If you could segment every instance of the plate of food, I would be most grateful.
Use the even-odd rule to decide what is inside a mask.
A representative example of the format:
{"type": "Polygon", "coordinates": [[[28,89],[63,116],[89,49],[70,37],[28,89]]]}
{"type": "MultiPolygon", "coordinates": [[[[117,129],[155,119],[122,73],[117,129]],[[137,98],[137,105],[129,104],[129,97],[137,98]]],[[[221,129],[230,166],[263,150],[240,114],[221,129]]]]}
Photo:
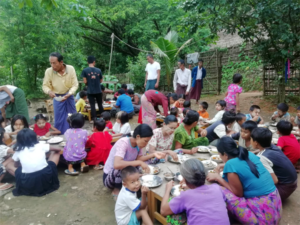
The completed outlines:
{"type": "Polygon", "coordinates": [[[208,160],[206,159],[208,158],[203,158],[199,157],[200,158],[196,158],[200,161],[208,160]]]}
{"type": "Polygon", "coordinates": [[[198,146],[198,153],[208,153],[209,151],[209,147],[205,146],[198,146]]]}
{"type": "Polygon", "coordinates": [[[171,195],[175,197],[180,195],[180,193],[184,191],[184,189],[183,185],[179,184],[178,185],[174,185],[172,189],[171,190],[171,195]]]}
{"type": "Polygon", "coordinates": [[[213,161],[209,160],[204,160],[206,161],[202,161],[202,162],[204,166],[207,170],[211,170],[215,168],[216,166],[217,168],[217,163],[213,161]]]}
{"type": "Polygon", "coordinates": [[[116,101],[114,100],[110,100],[110,103],[116,103],[116,101]]]}
{"type": "Polygon", "coordinates": [[[41,140],[48,140],[52,137],[48,136],[50,137],[46,136],[42,136],[38,139],[41,140]]]}
{"type": "Polygon", "coordinates": [[[212,146],[207,146],[209,147],[209,151],[208,152],[212,155],[218,155],[218,151],[216,147],[212,146]]]}
{"type": "Polygon", "coordinates": [[[63,141],[63,138],[61,137],[54,137],[49,140],[48,141],[49,144],[55,144],[59,143],[63,141]]]}
{"type": "Polygon", "coordinates": [[[268,127],[266,124],[258,124],[257,127],[265,128],[269,128],[268,127]]]}
{"type": "Polygon", "coordinates": [[[212,155],[210,159],[215,162],[220,163],[222,163],[223,162],[219,155],[212,155]]]}
{"type": "Polygon", "coordinates": [[[299,129],[298,126],[294,126],[293,129],[295,131],[297,131],[299,129]]]}
{"type": "Polygon", "coordinates": [[[140,180],[142,184],[142,185],[147,187],[152,188],[160,186],[163,182],[162,178],[157,175],[145,175],[140,178],[140,180]]]}
{"type": "Polygon", "coordinates": [[[148,165],[148,166],[150,170],[150,172],[149,173],[145,173],[144,169],[143,171],[142,169],[142,173],[146,175],[146,174],[155,175],[159,173],[160,171],[160,167],[156,165],[152,166],[153,165],[148,165]]]}
{"type": "Polygon", "coordinates": [[[276,127],[277,126],[277,122],[271,122],[269,125],[273,127],[276,127]]]}
{"type": "Polygon", "coordinates": [[[62,147],[66,146],[66,142],[62,142],[58,145],[62,147]]]}
{"type": "Polygon", "coordinates": [[[179,155],[178,153],[178,160],[176,161],[170,156],[168,156],[168,161],[173,162],[171,163],[176,163],[180,164],[189,159],[190,158],[185,155],[179,155]]]}
{"type": "Polygon", "coordinates": [[[112,106],[109,104],[103,104],[103,108],[107,108],[112,106]]]}
{"type": "Polygon", "coordinates": [[[166,172],[163,174],[165,179],[168,181],[169,181],[173,180],[175,175],[173,173],[169,172],[166,172]]]}
{"type": "MultiPolygon", "coordinates": [[[[217,173],[213,170],[208,170],[208,173],[217,173]]],[[[220,172],[220,176],[223,176],[223,172],[224,171],[220,172]]]]}

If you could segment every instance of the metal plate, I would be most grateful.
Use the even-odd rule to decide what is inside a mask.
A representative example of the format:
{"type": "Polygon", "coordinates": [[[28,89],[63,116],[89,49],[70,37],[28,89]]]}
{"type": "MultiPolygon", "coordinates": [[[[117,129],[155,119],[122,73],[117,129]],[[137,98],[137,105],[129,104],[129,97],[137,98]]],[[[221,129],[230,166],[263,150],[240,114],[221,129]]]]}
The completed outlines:
{"type": "Polygon", "coordinates": [[[42,136],[38,139],[42,141],[48,140],[52,137],[48,136],[50,137],[44,136],[42,136]]]}
{"type": "Polygon", "coordinates": [[[61,137],[54,137],[49,140],[48,141],[49,144],[55,144],[59,143],[63,141],[63,138],[61,137]]]}
{"type": "Polygon", "coordinates": [[[181,192],[185,190],[179,186],[182,186],[179,184],[174,186],[173,185],[173,189],[172,187],[170,194],[171,192],[171,195],[175,197],[180,195],[181,192]]]}
{"type": "Polygon", "coordinates": [[[204,160],[206,161],[202,161],[202,162],[204,166],[207,170],[212,170],[217,167],[217,163],[213,161],[209,160],[204,160]]]}
{"type": "Polygon", "coordinates": [[[157,187],[161,185],[163,181],[162,178],[156,175],[145,175],[141,177],[140,180],[143,186],[145,186],[151,188],[157,187]]]}
{"type": "Polygon", "coordinates": [[[208,153],[209,151],[209,147],[205,146],[200,146],[196,147],[198,148],[197,152],[200,153],[208,153]]]}
{"type": "Polygon", "coordinates": [[[148,166],[150,169],[150,173],[145,173],[142,169],[142,173],[146,175],[146,174],[149,175],[157,175],[160,171],[160,167],[156,165],[152,166],[153,165],[148,165],[148,166]]]}
{"type": "Polygon", "coordinates": [[[218,151],[216,147],[214,146],[208,146],[209,148],[209,154],[212,155],[218,155],[218,151]]]}
{"type": "Polygon", "coordinates": [[[219,155],[212,155],[210,158],[211,160],[218,163],[222,163],[223,162],[219,155]]]}
{"type": "Polygon", "coordinates": [[[168,161],[174,163],[180,164],[189,159],[191,159],[185,155],[179,155],[178,153],[178,161],[174,161],[174,159],[170,156],[168,156],[168,161]]]}

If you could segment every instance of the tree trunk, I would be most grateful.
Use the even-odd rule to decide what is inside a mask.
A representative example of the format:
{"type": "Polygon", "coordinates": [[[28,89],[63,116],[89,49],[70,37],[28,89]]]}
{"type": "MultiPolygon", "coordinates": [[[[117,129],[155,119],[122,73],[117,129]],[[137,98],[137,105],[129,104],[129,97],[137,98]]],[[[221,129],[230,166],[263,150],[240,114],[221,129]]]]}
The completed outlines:
{"type": "Polygon", "coordinates": [[[285,102],[285,97],[286,93],[285,88],[286,86],[284,76],[285,76],[284,73],[284,71],[282,76],[280,73],[281,77],[279,80],[278,87],[278,103],[282,103],[285,102]]]}

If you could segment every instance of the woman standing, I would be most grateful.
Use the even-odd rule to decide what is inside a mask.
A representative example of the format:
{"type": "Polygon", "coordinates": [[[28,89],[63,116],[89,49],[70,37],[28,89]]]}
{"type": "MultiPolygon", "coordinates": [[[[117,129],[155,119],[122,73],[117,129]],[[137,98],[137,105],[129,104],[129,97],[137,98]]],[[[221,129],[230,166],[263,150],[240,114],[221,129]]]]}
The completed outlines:
{"type": "Polygon", "coordinates": [[[122,169],[128,166],[141,167],[144,171],[149,171],[148,165],[144,162],[154,157],[159,158],[164,158],[165,154],[160,152],[156,152],[145,156],[142,155],[142,148],[146,147],[148,143],[153,135],[152,128],[146,124],[141,124],[134,129],[133,137],[124,137],[118,140],[115,144],[111,150],[108,158],[104,167],[103,182],[105,186],[113,190],[112,195],[116,198],[119,192],[122,187],[122,180],[120,174],[122,169]]]}
{"type": "Polygon", "coordinates": [[[164,116],[168,116],[168,112],[170,105],[170,104],[174,104],[174,102],[178,99],[177,94],[171,94],[168,96],[166,96],[160,92],[155,90],[147,90],[141,98],[142,112],[142,123],[147,124],[153,129],[157,128],[156,127],[156,112],[161,113],[158,107],[160,104],[163,108],[164,116]]]}
{"type": "MultiPolygon", "coordinates": [[[[153,135],[146,148],[146,154],[149,154],[157,152],[156,151],[165,153],[166,154],[171,156],[175,160],[177,160],[177,154],[173,151],[171,149],[174,137],[174,132],[177,127],[178,123],[177,118],[173,115],[168,115],[164,120],[163,126],[164,127],[153,130],[153,135]]],[[[152,158],[150,163],[158,163],[160,160],[156,158],[152,158]]]]}
{"type": "Polygon", "coordinates": [[[183,121],[183,123],[175,130],[174,139],[172,147],[173,150],[177,149],[181,149],[185,154],[193,154],[197,152],[197,146],[207,146],[209,143],[208,139],[205,137],[207,133],[204,129],[198,127],[197,125],[199,118],[199,113],[193,110],[190,110],[187,114],[183,121]],[[201,134],[202,137],[198,137],[198,134],[201,134]],[[195,134],[196,132],[197,136],[195,134]]]}
{"type": "Polygon", "coordinates": [[[232,138],[226,136],[221,138],[217,146],[221,159],[226,163],[216,168],[216,173],[209,173],[207,179],[209,181],[216,181],[223,187],[222,189],[226,199],[227,207],[230,214],[242,224],[278,224],[281,218],[282,204],[281,199],[270,174],[264,167],[257,156],[236,144],[232,138]],[[218,174],[223,167],[223,178],[218,174]]]}
{"type": "Polygon", "coordinates": [[[10,85],[6,85],[4,86],[0,86],[0,109],[1,109],[7,104],[5,111],[6,111],[6,118],[9,119],[16,115],[22,115],[26,117],[28,123],[30,122],[28,110],[28,108],[24,92],[23,90],[14,86],[10,85]]]}

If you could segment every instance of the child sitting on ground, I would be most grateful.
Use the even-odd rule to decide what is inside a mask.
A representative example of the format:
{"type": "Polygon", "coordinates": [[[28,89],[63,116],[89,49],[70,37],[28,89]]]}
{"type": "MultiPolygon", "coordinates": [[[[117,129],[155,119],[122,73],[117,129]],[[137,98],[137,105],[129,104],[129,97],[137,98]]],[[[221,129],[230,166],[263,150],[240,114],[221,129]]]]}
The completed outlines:
{"type": "Polygon", "coordinates": [[[244,122],[241,126],[241,131],[242,132],[231,135],[231,136],[234,140],[238,140],[238,142],[239,146],[240,146],[255,154],[259,152],[259,150],[253,148],[251,144],[251,133],[256,127],[257,129],[257,125],[254,121],[250,121],[252,120],[244,122]]]}
{"type": "Polygon", "coordinates": [[[101,115],[101,119],[102,117],[103,119],[104,120],[106,124],[105,129],[107,131],[112,130],[113,126],[112,122],[110,121],[111,119],[111,115],[110,113],[105,111],[105,113],[104,111],[101,115]]]}
{"type": "Polygon", "coordinates": [[[5,132],[8,134],[12,141],[8,146],[12,146],[15,142],[17,134],[24,128],[29,128],[29,126],[26,117],[25,117],[22,115],[16,115],[12,118],[11,125],[5,127],[5,132]]]}
{"type": "MultiPolygon", "coordinates": [[[[206,176],[207,172],[202,162],[197,159],[189,159],[182,163],[180,169],[180,173],[183,177],[182,188],[188,187],[188,190],[181,192],[179,196],[172,198],[169,202],[171,190],[175,182],[171,181],[166,185],[165,193],[162,200],[160,211],[162,216],[178,214],[186,212],[188,224],[194,225],[199,224],[217,224],[228,225],[230,224],[227,212],[224,194],[222,192],[221,187],[217,184],[205,185],[206,176]],[[205,205],[205,207],[201,206],[205,205]]],[[[177,220],[174,224],[176,224],[177,220]]]]}
{"type": "Polygon", "coordinates": [[[221,120],[225,111],[226,103],[224,100],[220,100],[216,102],[215,108],[218,112],[217,113],[214,117],[213,119],[209,120],[208,120],[205,122],[201,122],[201,125],[208,126],[206,125],[210,125],[218,121],[222,121],[221,120]]]}
{"type": "Polygon", "coordinates": [[[147,194],[150,190],[144,186],[141,187],[140,178],[140,174],[136,168],[132,166],[128,166],[121,170],[122,187],[117,199],[115,207],[115,214],[116,220],[118,225],[135,225],[140,224],[139,221],[142,218],[143,224],[152,225],[153,224],[148,214],[147,209],[147,194]],[[141,189],[142,193],[141,202],[137,197],[137,192],[141,189]]]}
{"type": "Polygon", "coordinates": [[[259,127],[254,129],[251,133],[251,139],[252,137],[251,143],[254,149],[258,149],[261,151],[256,155],[259,156],[262,163],[265,167],[270,173],[277,188],[280,195],[282,201],[286,199],[296,190],[297,186],[297,174],[295,168],[291,162],[279,148],[271,143],[272,139],[272,132],[266,128],[261,128],[259,127]]]}
{"type": "MultiPolygon", "coordinates": [[[[6,169],[5,167],[7,162],[7,158],[9,155],[14,153],[14,151],[10,148],[5,145],[4,140],[5,132],[4,128],[0,127],[0,191],[8,190],[14,186],[13,184],[5,183],[1,183],[1,182],[4,177],[6,173],[6,169]]],[[[2,115],[1,117],[3,118],[2,115]]]]}
{"type": "Polygon", "coordinates": [[[115,133],[111,136],[116,137],[120,137],[124,135],[130,135],[131,133],[131,127],[129,123],[129,118],[127,113],[123,111],[119,111],[116,115],[116,121],[114,125],[112,130],[108,130],[108,131],[112,131],[115,133]]]}
{"type": "Polygon", "coordinates": [[[200,102],[199,106],[199,110],[198,112],[200,116],[201,117],[205,119],[209,119],[209,115],[207,111],[208,107],[208,103],[204,101],[202,102],[200,102]]]}
{"type": "Polygon", "coordinates": [[[62,133],[48,122],[47,123],[48,119],[44,114],[39,114],[34,117],[35,123],[35,124],[31,126],[38,137],[40,136],[44,136],[48,137],[52,135],[58,135],[62,133]]]}
{"type": "Polygon", "coordinates": [[[66,144],[64,148],[63,155],[68,165],[68,169],[64,170],[67,175],[78,175],[79,173],[73,167],[74,164],[80,164],[81,166],[81,172],[88,172],[89,170],[89,166],[85,164],[85,160],[87,153],[85,150],[86,141],[87,141],[88,132],[81,127],[83,127],[85,122],[84,117],[81,113],[76,113],[67,118],[70,125],[70,129],[67,130],[64,135],[66,140],[66,144]]]}
{"type": "Polygon", "coordinates": [[[277,108],[278,110],[274,112],[271,118],[272,121],[278,122],[282,120],[287,121],[291,122],[290,121],[290,114],[288,112],[289,106],[285,103],[279,103],[277,106],[277,108]]]}
{"type": "Polygon", "coordinates": [[[13,191],[13,195],[16,196],[24,195],[31,196],[42,196],[50,193],[57,190],[59,187],[59,182],[58,178],[57,165],[59,161],[61,149],[58,147],[54,147],[48,144],[43,144],[39,143],[37,139],[37,135],[32,130],[28,129],[22,129],[18,134],[16,144],[14,148],[15,153],[12,158],[15,162],[13,168],[9,168],[11,169],[16,179],[16,187],[13,191]],[[50,150],[51,152],[47,162],[46,155],[50,150]],[[20,165],[16,169],[16,164],[20,165]]]}
{"type": "Polygon", "coordinates": [[[172,108],[170,111],[170,115],[174,115],[177,119],[178,120],[178,124],[180,124],[181,123],[183,118],[181,118],[179,113],[179,109],[175,107],[176,108],[172,108]]]}
{"type": "MultiPolygon", "coordinates": [[[[5,143],[7,145],[11,143],[11,139],[10,137],[6,132],[4,132],[4,136],[3,139],[4,137],[3,143],[5,143]]],[[[4,117],[0,114],[0,128],[3,128],[4,130],[5,131],[6,124],[5,121],[4,117]]]]}
{"type": "Polygon", "coordinates": [[[290,122],[286,121],[279,121],[276,127],[277,127],[277,132],[280,136],[278,140],[277,147],[282,150],[284,154],[288,157],[294,166],[295,166],[297,162],[300,158],[300,145],[298,141],[295,136],[291,133],[293,129],[293,125],[290,122]]]}
{"type": "Polygon", "coordinates": [[[107,131],[103,131],[105,130],[106,123],[104,119],[101,118],[94,121],[93,130],[94,133],[88,137],[88,139],[86,143],[86,148],[90,148],[90,151],[88,151],[86,159],[86,164],[89,165],[94,165],[94,170],[99,170],[103,169],[103,165],[104,165],[109,155],[112,145],[111,146],[112,137],[107,131]],[[102,163],[102,165],[99,164],[102,163]]]}
{"type": "Polygon", "coordinates": [[[190,100],[186,100],[185,102],[184,100],[183,107],[186,108],[190,108],[191,107],[191,103],[190,100]]]}
{"type": "Polygon", "coordinates": [[[86,104],[87,97],[87,93],[84,91],[82,91],[78,94],[80,95],[80,99],[77,101],[76,106],[76,111],[79,113],[84,114],[82,115],[87,116],[89,115],[88,112],[88,108],[90,108],[90,106],[86,104]]]}
{"type": "Polygon", "coordinates": [[[184,105],[185,100],[185,96],[184,94],[180,94],[179,96],[178,94],[178,99],[174,104],[173,106],[179,109],[180,111],[181,113],[184,108],[183,103],[184,105]]]}
{"type": "Polygon", "coordinates": [[[249,110],[251,112],[248,114],[246,114],[246,121],[251,120],[257,123],[258,124],[262,124],[264,123],[263,119],[260,115],[261,110],[259,106],[257,105],[252,105],[249,110]]]}
{"type": "Polygon", "coordinates": [[[241,127],[244,122],[246,121],[246,117],[245,115],[241,113],[237,113],[236,116],[236,122],[233,126],[233,130],[237,133],[239,133],[241,131],[241,127]]]}
{"type": "Polygon", "coordinates": [[[233,83],[229,85],[228,89],[225,95],[226,96],[224,100],[226,101],[226,106],[225,111],[240,112],[239,97],[243,90],[242,87],[238,86],[242,83],[242,75],[238,74],[234,74],[233,79],[233,83]]]}

